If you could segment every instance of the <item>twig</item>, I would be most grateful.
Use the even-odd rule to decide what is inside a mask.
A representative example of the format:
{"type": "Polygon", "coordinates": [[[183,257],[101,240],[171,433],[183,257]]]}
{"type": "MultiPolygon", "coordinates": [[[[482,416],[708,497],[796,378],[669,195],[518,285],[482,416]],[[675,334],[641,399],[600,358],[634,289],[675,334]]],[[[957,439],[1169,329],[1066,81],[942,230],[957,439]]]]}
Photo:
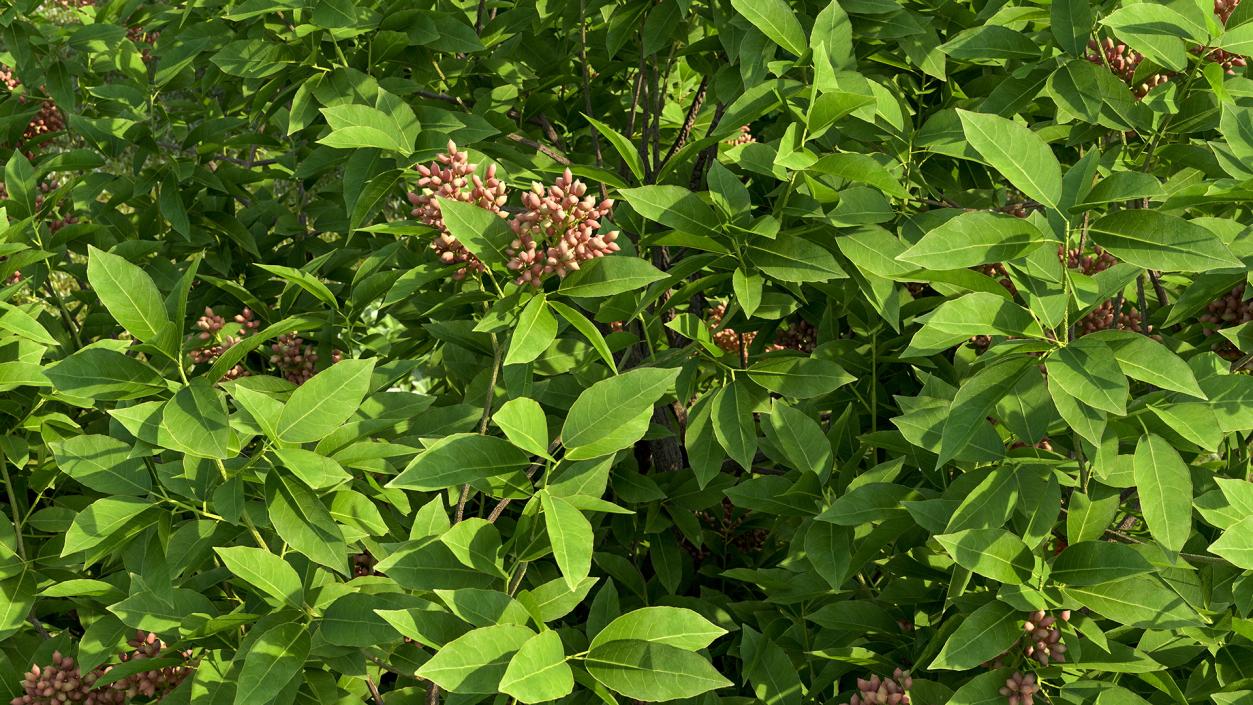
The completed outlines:
{"type": "Polygon", "coordinates": [[[1169,305],[1169,301],[1167,294],[1161,281],[1160,273],[1153,270],[1148,270],[1149,276],[1154,288],[1156,296],[1161,307],[1165,307],[1169,305]]]}
{"type": "MultiPolygon", "coordinates": [[[[479,435],[485,435],[491,415],[495,389],[503,355],[495,333],[491,333],[491,339],[493,347],[493,361],[488,382],[488,387],[478,431],[479,435]]],[[[455,523],[460,523],[464,518],[464,514],[470,491],[470,484],[466,483],[462,486],[456,509],[455,523]]]]}
{"type": "Polygon", "coordinates": [[[678,135],[666,154],[661,160],[658,166],[658,170],[662,169],[677,152],[681,147],[685,145],[695,124],[697,115],[703,104],[706,94],[709,79],[706,75],[701,82],[678,135]]]}
{"type": "MultiPolygon", "coordinates": [[[[713,144],[701,151],[694,165],[692,175],[689,182],[690,189],[694,191],[699,190],[707,168],[717,150],[717,145],[713,144]]],[[[712,135],[717,128],[726,110],[726,105],[720,102],[716,106],[712,120],[705,136],[707,138],[712,135]]]]}
{"type": "Polygon", "coordinates": [[[385,705],[384,700],[375,683],[372,677],[367,672],[366,679],[367,686],[370,691],[373,698],[378,705],[385,705]]]}
{"type": "Polygon", "coordinates": [[[37,633],[45,639],[53,639],[52,635],[48,632],[40,620],[32,613],[27,616],[27,621],[31,623],[37,633]]]}
{"type": "Polygon", "coordinates": [[[427,705],[439,705],[440,699],[440,687],[432,681],[428,690],[427,697],[427,705]]]}
{"type": "Polygon", "coordinates": [[[483,20],[485,12],[486,0],[479,0],[476,13],[475,24],[475,32],[477,36],[482,34],[483,20]]]}
{"type": "MultiPolygon", "coordinates": [[[[595,118],[590,93],[590,69],[588,65],[586,47],[586,0],[580,0],[580,25],[579,29],[580,43],[579,50],[581,69],[582,90],[585,112],[590,117],[595,118]]],[[[597,167],[603,167],[603,160],[598,130],[593,129],[591,134],[593,142],[595,161],[597,167]]],[[[602,194],[603,198],[608,194],[602,194]]]]}
{"type": "Polygon", "coordinates": [[[568,158],[549,147],[543,144],[525,137],[516,133],[511,133],[506,136],[510,140],[530,147],[544,154],[560,164],[564,166],[570,166],[572,163],[568,158]]]}
{"type": "Polygon", "coordinates": [[[1149,335],[1148,311],[1146,301],[1144,279],[1143,272],[1137,276],[1137,297],[1141,320],[1141,331],[1145,336],[1149,335]]]}

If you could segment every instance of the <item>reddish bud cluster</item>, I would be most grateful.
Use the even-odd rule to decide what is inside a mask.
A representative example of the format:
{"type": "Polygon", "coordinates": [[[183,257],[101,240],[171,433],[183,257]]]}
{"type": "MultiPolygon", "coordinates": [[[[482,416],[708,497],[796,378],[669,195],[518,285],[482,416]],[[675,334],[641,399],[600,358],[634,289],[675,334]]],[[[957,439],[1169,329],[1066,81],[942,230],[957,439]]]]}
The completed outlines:
{"type": "Polygon", "coordinates": [[[353,554],[350,558],[353,577],[358,577],[374,575],[374,567],[378,561],[368,552],[353,554]]]}
{"type": "Polygon", "coordinates": [[[1214,13],[1219,17],[1221,22],[1225,25],[1236,8],[1240,4],[1240,0],[1214,0],[1214,13]]]}
{"type": "Polygon", "coordinates": [[[725,144],[734,146],[752,143],[757,141],[751,133],[751,129],[749,125],[742,125],[739,129],[739,134],[724,141],[725,144]]]}
{"type": "Polygon", "coordinates": [[[1070,610],[1061,610],[1056,618],[1042,611],[1036,611],[1029,614],[1023,625],[1024,636],[1017,641],[1011,649],[992,660],[981,664],[986,668],[1002,668],[1011,657],[1017,647],[1022,646],[1022,655],[1038,662],[1043,666],[1047,666],[1051,663],[1065,663],[1066,645],[1061,642],[1062,634],[1057,625],[1058,621],[1067,622],[1070,617],[1070,610]]]}
{"type": "MultiPolygon", "coordinates": [[[[1112,72],[1129,85],[1133,84],[1137,67],[1144,58],[1140,53],[1130,49],[1125,44],[1117,43],[1110,37],[1099,43],[1094,39],[1088,43],[1089,53],[1085,56],[1089,61],[1101,65],[1107,65],[1112,72]]],[[[1170,74],[1158,73],[1152,75],[1138,86],[1133,86],[1133,92],[1137,98],[1143,98],[1151,90],[1169,80],[1170,74]]]]}
{"type": "MultiPolygon", "coordinates": [[[[720,518],[711,512],[702,510],[695,512],[695,516],[702,524],[717,534],[727,546],[745,554],[760,553],[764,548],[770,533],[768,529],[762,528],[742,530],[742,526],[750,517],[752,511],[744,510],[737,517],[735,504],[725,497],[720,504],[722,510],[720,518]]],[[[708,550],[703,551],[692,554],[698,561],[708,557],[708,550]]]]}
{"type": "MultiPolygon", "coordinates": [[[[1226,294],[1207,305],[1205,313],[1199,318],[1205,336],[1215,335],[1220,328],[1235,326],[1253,320],[1253,301],[1246,301],[1244,297],[1246,289],[1245,283],[1241,283],[1226,294]]],[[[1225,339],[1219,339],[1214,347],[1214,351],[1223,358],[1234,361],[1241,357],[1241,351],[1225,339]]]]}
{"type": "Polygon", "coordinates": [[[560,277],[579,269],[580,262],[608,255],[621,249],[615,242],[619,231],[598,234],[602,218],[609,217],[614,201],[605,199],[597,203],[594,197],[587,194],[587,185],[574,178],[568,167],[546,191],[540,183],[532,183],[532,190],[522,195],[524,211],[513,218],[510,226],[517,237],[505,251],[511,258],[507,266],[518,273],[516,284],[539,287],[546,276],[554,272],[560,277]]]}
{"type": "MultiPolygon", "coordinates": [[[[223,336],[222,332],[227,326],[226,320],[221,316],[217,315],[211,307],[206,307],[203,314],[194,325],[201,331],[191,339],[200,341],[200,347],[190,349],[188,354],[194,364],[211,364],[230,348],[258,329],[261,321],[255,320],[253,312],[246,307],[238,314],[233,317],[233,322],[238,326],[223,336]]],[[[250,375],[242,364],[237,364],[223,376],[226,380],[250,375]]]]}
{"type": "Polygon", "coordinates": [[[410,213],[420,221],[439,231],[431,245],[445,264],[455,263],[463,265],[454,275],[454,279],[463,279],[468,272],[484,272],[483,264],[446,230],[437,198],[474,204],[505,217],[501,208],[507,201],[506,185],[496,177],[496,165],[488,165],[485,180],[476,175],[477,164],[469,162],[468,154],[457,149],[455,143],[450,140],[447,147],[447,153],[439,155],[436,162],[414,167],[420,175],[418,182],[421,193],[409,192],[408,199],[414,207],[410,213]]]}
{"type": "Polygon", "coordinates": [[[1016,671],[1011,677],[1006,680],[1005,685],[998,690],[1000,694],[1007,697],[1009,705],[1032,705],[1035,694],[1039,692],[1040,688],[1036,681],[1036,676],[1032,674],[1024,674],[1016,671]]]}
{"type": "MultiPolygon", "coordinates": [[[[41,209],[45,203],[46,195],[51,193],[60,187],[60,183],[54,180],[41,182],[38,186],[34,204],[36,210],[41,209]]],[[[58,217],[54,217],[47,221],[50,231],[54,233],[66,226],[79,222],[77,217],[72,212],[58,217]]],[[[7,200],[9,196],[6,186],[0,182],[0,201],[7,200]]]]}
{"type": "Polygon", "coordinates": [[[160,32],[147,32],[140,26],[133,26],[128,28],[127,34],[127,38],[140,48],[142,58],[146,63],[150,63],[156,59],[151,49],[159,38],[160,32]]]}
{"type": "Polygon", "coordinates": [[[1116,257],[1096,245],[1092,254],[1085,254],[1078,248],[1073,248],[1068,251],[1060,244],[1058,250],[1059,257],[1067,267],[1078,270],[1082,273],[1090,276],[1113,267],[1117,262],[1116,257]]]}
{"type": "Polygon", "coordinates": [[[1246,289],[1246,283],[1240,283],[1226,294],[1207,305],[1205,313],[1199,319],[1205,326],[1203,330],[1206,336],[1215,334],[1217,328],[1234,326],[1246,322],[1253,321],[1253,301],[1246,301],[1244,297],[1246,289]]]}
{"type": "MultiPolygon", "coordinates": [[[[65,129],[65,118],[52,99],[43,99],[38,112],[28,125],[22,136],[22,140],[29,140],[43,135],[61,131],[65,129]]],[[[22,84],[10,67],[0,65],[0,81],[12,92],[19,88],[22,84]]],[[[30,99],[26,94],[18,96],[19,103],[25,103],[30,99]]]]}
{"type": "MultiPolygon", "coordinates": [[[[1044,666],[1048,666],[1050,662],[1059,663],[1065,662],[1066,645],[1061,642],[1061,632],[1056,625],[1058,619],[1041,611],[1033,612],[1023,626],[1028,643],[1023,651],[1026,656],[1034,659],[1044,666]]],[[[1069,610],[1063,610],[1058,614],[1062,621],[1068,621],[1070,616],[1069,610]]]]}
{"type": "MultiPolygon", "coordinates": [[[[609,217],[614,201],[607,199],[598,202],[587,193],[587,186],[567,169],[550,187],[535,183],[522,197],[523,210],[509,223],[516,237],[506,249],[509,269],[517,272],[516,284],[539,287],[546,276],[556,273],[560,278],[578,269],[581,262],[618,251],[617,231],[599,233],[602,218],[609,217]]],[[[462,280],[468,273],[485,271],[483,264],[446,229],[437,199],[443,198],[473,204],[506,218],[503,208],[508,198],[506,183],[497,178],[495,165],[488,165],[483,179],[476,174],[477,165],[450,140],[445,154],[438,155],[436,163],[417,166],[421,193],[409,192],[408,197],[413,207],[412,216],[440,231],[431,245],[443,262],[461,264],[453,278],[462,280]]]]}
{"type": "Polygon", "coordinates": [[[909,672],[896,668],[891,678],[881,678],[875,675],[868,679],[857,679],[858,694],[853,696],[847,705],[910,705],[910,697],[907,692],[912,686],[912,679],[909,672]]]}
{"type": "MultiPolygon", "coordinates": [[[[1047,436],[1030,446],[1037,449],[1051,452],[1054,450],[1050,440],[1047,436]]],[[[1028,447],[1027,443],[1023,441],[1015,441],[1009,446],[1011,450],[1028,447]]]]}
{"type": "MultiPolygon", "coordinates": [[[[720,327],[726,312],[726,304],[717,304],[708,310],[706,317],[715,344],[725,351],[738,354],[742,345],[745,350],[753,344],[757,334],[751,331],[740,334],[732,328],[720,327]]],[[[776,333],[774,341],[765,348],[766,353],[790,349],[806,353],[812,352],[817,344],[817,332],[813,325],[803,319],[799,319],[776,333]]]]}
{"type": "MultiPolygon", "coordinates": [[[[1223,49],[1212,49],[1205,57],[1207,61],[1220,65],[1228,75],[1234,75],[1237,73],[1236,69],[1247,67],[1247,58],[1241,55],[1232,53],[1223,49]]],[[[1192,53],[1198,54],[1202,51],[1202,47],[1192,47],[1192,53]]]]}
{"type": "MultiPolygon", "coordinates": [[[[33,665],[23,678],[22,685],[23,694],[11,699],[11,705],[123,705],[136,697],[159,698],[180,684],[191,672],[191,667],[186,665],[169,666],[133,674],[98,688],[94,684],[111,670],[111,666],[101,666],[84,675],[73,659],[54,651],[51,664],[45,666],[33,665]]],[[[121,656],[121,661],[128,662],[158,657],[166,645],[153,633],[137,632],[136,636],[128,641],[133,650],[121,656]]],[[[185,661],[192,657],[189,651],[180,652],[185,661]]]]}
{"type": "MultiPolygon", "coordinates": [[[[1142,317],[1136,306],[1124,303],[1124,309],[1114,312],[1115,300],[1107,300],[1077,322],[1076,337],[1097,331],[1110,329],[1127,330],[1135,332],[1143,332],[1142,317]],[[1118,314],[1115,322],[1115,313],[1118,314]]],[[[1151,324],[1148,328],[1150,333],[1154,330],[1151,324]]]]}
{"type": "MultiPolygon", "coordinates": [[[[293,333],[281,335],[271,347],[273,353],[269,361],[280,370],[285,378],[298,386],[314,376],[316,363],[319,358],[313,345],[306,345],[303,339],[294,330],[293,333]]],[[[331,365],[341,361],[343,352],[333,349],[331,365]]]]}

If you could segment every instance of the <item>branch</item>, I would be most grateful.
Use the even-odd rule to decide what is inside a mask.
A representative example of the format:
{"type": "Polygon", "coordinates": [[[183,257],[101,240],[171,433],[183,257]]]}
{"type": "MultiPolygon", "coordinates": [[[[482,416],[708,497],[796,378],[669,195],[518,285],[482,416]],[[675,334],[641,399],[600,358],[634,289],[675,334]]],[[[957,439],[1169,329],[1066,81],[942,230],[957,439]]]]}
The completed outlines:
{"type": "Polygon", "coordinates": [[[677,152],[681,147],[685,145],[695,124],[697,115],[703,104],[706,94],[709,79],[706,75],[702,80],[687,114],[678,136],[658,165],[659,172],[665,165],[677,152]]]}
{"type": "Polygon", "coordinates": [[[570,166],[572,163],[568,158],[550,147],[516,133],[511,133],[506,136],[510,140],[530,147],[544,154],[560,164],[564,166],[570,166]]]}

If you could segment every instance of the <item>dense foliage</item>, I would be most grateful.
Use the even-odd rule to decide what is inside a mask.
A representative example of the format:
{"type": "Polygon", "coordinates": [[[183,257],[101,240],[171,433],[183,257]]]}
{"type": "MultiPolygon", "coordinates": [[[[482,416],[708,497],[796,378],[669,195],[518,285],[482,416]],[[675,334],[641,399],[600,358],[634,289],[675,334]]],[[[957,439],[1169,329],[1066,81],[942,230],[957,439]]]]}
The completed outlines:
{"type": "Polygon", "coordinates": [[[0,694],[16,703],[498,703],[654,701],[954,705],[1253,703],[1253,375],[1253,303],[1244,297],[1253,250],[1253,1],[977,0],[196,0],[10,0],[0,11],[0,138],[4,167],[0,254],[0,694]]]}

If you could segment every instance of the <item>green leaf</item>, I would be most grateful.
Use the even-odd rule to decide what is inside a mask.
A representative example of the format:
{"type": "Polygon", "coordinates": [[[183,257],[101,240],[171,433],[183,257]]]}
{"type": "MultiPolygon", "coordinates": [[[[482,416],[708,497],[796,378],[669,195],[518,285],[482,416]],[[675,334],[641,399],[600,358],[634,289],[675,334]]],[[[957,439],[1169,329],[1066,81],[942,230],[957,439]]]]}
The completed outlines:
{"type": "Polygon", "coordinates": [[[1218,47],[1223,49],[1230,53],[1245,56],[1253,54],[1253,23],[1245,23],[1227,30],[1220,37],[1217,43],[1218,47]]]}
{"type": "Polygon", "coordinates": [[[848,181],[867,184],[882,191],[886,195],[901,198],[909,198],[909,192],[901,183],[899,179],[871,155],[851,152],[830,154],[823,157],[809,167],[808,170],[830,175],[848,181]]]}
{"type": "Polygon", "coordinates": [[[407,156],[412,152],[418,126],[416,118],[410,109],[407,115],[393,115],[371,106],[356,104],[343,104],[319,109],[331,127],[331,132],[317,141],[326,146],[343,149],[377,148],[407,156]]]}
{"type": "Polygon", "coordinates": [[[274,452],[284,466],[309,487],[315,490],[330,488],[352,479],[352,475],[343,468],[336,460],[318,453],[300,448],[275,448],[274,452]]]}
{"type": "Polygon", "coordinates": [[[268,515],[275,531],[287,544],[313,561],[343,574],[347,574],[347,548],[341,531],[320,499],[303,485],[283,477],[283,473],[271,472],[266,479],[266,494],[268,515]]]}
{"type": "Polygon", "coordinates": [[[46,376],[58,390],[71,395],[106,401],[124,400],[147,396],[165,390],[167,385],[158,373],[147,365],[116,351],[97,347],[82,349],[44,370],[46,376]]]}
{"type": "Polygon", "coordinates": [[[1087,0],[1055,0],[1050,6],[1050,29],[1060,48],[1067,53],[1075,57],[1083,56],[1087,49],[1087,44],[1093,25],[1091,6],[1087,0]]]}
{"type": "Polygon", "coordinates": [[[584,118],[604,137],[610,142],[637,181],[642,182],[645,178],[645,171],[643,162],[638,150],[628,137],[618,132],[608,125],[583,113],[584,118]]]}
{"type": "Polygon", "coordinates": [[[936,535],[936,539],[953,558],[957,564],[975,573],[1006,584],[1021,584],[1030,579],[1034,563],[1034,558],[1029,548],[1020,538],[1002,529],[972,529],[955,533],[936,535]]]}
{"type": "Polygon", "coordinates": [[[1182,597],[1155,576],[1144,574],[1085,587],[1073,586],[1061,588],[1064,595],[1082,604],[1101,616],[1132,628],[1167,629],[1200,626],[1204,620],[1182,597]]]}
{"type": "Polygon", "coordinates": [[[507,259],[505,249],[515,237],[507,222],[494,212],[473,204],[440,197],[438,201],[440,208],[440,214],[449,233],[483,262],[490,264],[503,263],[507,259]]]}
{"type": "Polygon", "coordinates": [[[151,479],[141,457],[131,457],[131,446],[120,440],[105,435],[88,434],[69,437],[63,440],[50,442],[49,446],[56,458],[58,468],[76,481],[89,488],[108,495],[132,495],[145,496],[151,488],[151,479]]]}
{"type": "Polygon", "coordinates": [[[773,240],[755,239],[749,248],[749,258],[763,273],[781,281],[801,283],[810,282],[823,282],[847,277],[832,254],[824,248],[806,239],[796,235],[781,234],[773,240]]]}
{"type": "Polygon", "coordinates": [[[678,369],[646,367],[634,369],[598,382],[584,390],[571,406],[562,430],[562,442],[569,449],[566,457],[573,459],[588,459],[609,454],[633,444],[643,436],[652,414],[653,406],[671,387],[679,373],[678,369]]]}
{"type": "Polygon", "coordinates": [[[1062,183],[1060,166],[1050,147],[1040,136],[1023,125],[995,115],[976,113],[958,109],[958,113],[965,137],[986,163],[1003,175],[1028,197],[1055,210],[1061,199],[1062,183]]]}
{"type": "Polygon", "coordinates": [[[1153,537],[1166,549],[1176,553],[1180,551],[1190,535],[1192,526],[1191,515],[1193,492],[1192,480],[1188,468],[1173,447],[1163,438],[1155,434],[1147,434],[1141,438],[1136,447],[1133,466],[1135,482],[1140,496],[1144,518],[1153,537]]]}
{"type": "Polygon", "coordinates": [[[429,679],[447,691],[460,694],[495,694],[512,658],[535,634],[530,628],[517,625],[496,625],[473,630],[446,644],[429,660],[417,670],[416,676],[429,679]]]}
{"type": "Polygon", "coordinates": [[[25,311],[9,304],[0,302],[0,330],[6,330],[18,336],[40,344],[54,347],[60,345],[37,320],[25,311]]]}
{"type": "Polygon", "coordinates": [[[637,609],[616,618],[595,635],[590,645],[592,649],[614,641],[631,640],[662,644],[688,651],[699,651],[727,632],[690,609],[663,606],[637,609]]]}
{"type": "Polygon", "coordinates": [[[896,258],[923,268],[940,270],[974,266],[1015,259],[1025,255],[1042,244],[1055,242],[1027,220],[1010,216],[976,211],[961,214],[932,229],[922,239],[896,258]]]}
{"type": "Polygon", "coordinates": [[[1164,271],[1203,272],[1215,269],[1243,267],[1241,263],[1214,233],[1201,226],[1176,216],[1149,209],[1130,209],[1113,212],[1096,220],[1088,227],[1093,241],[1120,259],[1135,266],[1164,271]]]}
{"type": "Polygon", "coordinates": [[[113,318],[137,339],[160,347],[168,353],[172,350],[170,334],[173,325],[167,316],[161,295],[151,277],[139,267],[118,256],[103,251],[88,245],[88,280],[93,290],[113,318]]]}
{"type": "Polygon", "coordinates": [[[1083,340],[1062,348],[1046,360],[1045,364],[1050,384],[1054,382],[1069,394],[1085,404],[1094,408],[1121,415],[1125,414],[1129,385],[1119,366],[1112,350],[1105,344],[1083,340]]]}
{"type": "Polygon", "coordinates": [[[1127,376],[1162,388],[1177,391],[1201,399],[1207,398],[1198,383],[1192,370],[1184,360],[1157,341],[1149,337],[1128,331],[1106,330],[1086,335],[1085,339],[1104,342],[1111,348],[1119,366],[1127,376]]]}
{"type": "Polygon", "coordinates": [[[556,561],[568,585],[573,589],[581,583],[590,573],[594,537],[591,525],[579,510],[568,501],[545,491],[540,494],[543,510],[544,522],[556,561]]]}
{"type": "Polygon", "coordinates": [[[550,630],[529,638],[512,657],[500,681],[499,690],[524,703],[538,703],[564,697],[572,692],[574,685],[573,672],[566,661],[563,644],[557,632],[550,630]]]}
{"type": "Polygon", "coordinates": [[[966,60],[1005,60],[1020,59],[1027,60],[1037,58],[1040,54],[1040,47],[1024,34],[999,25],[984,25],[965,29],[939,47],[939,49],[953,59],[966,60]]]}
{"type": "Polygon", "coordinates": [[[810,398],[824,395],[857,379],[836,363],[823,359],[788,356],[768,358],[753,364],[748,371],[749,377],[764,388],[788,398],[810,398]]]}
{"type": "Polygon", "coordinates": [[[683,187],[667,185],[650,185],[618,191],[633,209],[643,217],[679,231],[699,235],[715,235],[719,220],[715,212],[695,194],[683,187]]]}
{"type": "Polygon", "coordinates": [[[273,702],[275,698],[301,670],[311,648],[311,640],[308,626],[297,623],[284,623],[269,629],[254,641],[244,658],[236,685],[234,705],[249,705],[253,703],[273,702]]]}
{"type": "Polygon", "coordinates": [[[1070,544],[1053,562],[1051,576],[1054,581],[1070,586],[1086,586],[1119,580],[1135,575],[1151,572],[1153,568],[1143,556],[1127,544],[1096,540],[1070,544]]]}
{"type": "Polygon", "coordinates": [[[737,381],[726,385],[716,392],[711,403],[711,419],[715,436],[722,447],[730,457],[746,470],[752,470],[752,462],[757,450],[756,424],[753,414],[757,399],[745,383],[737,381]]]}
{"type": "Polygon", "coordinates": [[[505,365],[530,363],[550,348],[557,335],[557,320],[549,310],[546,301],[545,296],[541,294],[532,298],[524,308],[519,316],[517,325],[513,330],[508,350],[504,359],[505,365]]]}
{"type": "Polygon", "coordinates": [[[332,308],[338,309],[339,305],[337,298],[324,283],[311,273],[290,267],[258,263],[257,267],[270,273],[305,291],[332,308]]]}
{"type": "Polygon", "coordinates": [[[305,443],[320,440],[342,425],[356,410],[368,391],[375,360],[346,359],[334,364],[318,373],[295,390],[284,406],[277,423],[278,439],[286,442],[305,443]]]}
{"type": "Polygon", "coordinates": [[[768,438],[782,453],[793,468],[823,476],[832,469],[833,457],[831,446],[818,423],[805,413],[776,399],[763,427],[768,438]]]}
{"type": "MultiPolygon", "coordinates": [[[[549,306],[560,315],[587,339],[611,371],[617,374],[618,370],[605,338],[592,322],[585,316],[575,309],[557,301],[549,301],[549,306]]],[[[600,258],[595,262],[603,262],[606,258],[600,258]]],[[[586,271],[586,267],[579,271],[586,271]]]]}
{"type": "Polygon", "coordinates": [[[598,681],[610,689],[629,698],[649,702],[654,702],[693,697],[712,690],[732,685],[730,681],[721,676],[706,659],[694,653],[664,644],[632,640],[620,640],[602,644],[590,650],[585,661],[588,672],[598,681]]]}
{"type": "Polygon", "coordinates": [[[407,465],[403,471],[388,483],[387,487],[428,491],[436,491],[522,469],[529,463],[529,455],[507,441],[497,437],[466,433],[448,435],[433,443],[407,465]]]}
{"type": "Polygon", "coordinates": [[[737,12],[751,23],[771,40],[797,57],[803,56],[808,48],[805,33],[799,21],[785,0],[732,0],[732,5],[737,12]]]}
{"type": "Polygon", "coordinates": [[[964,618],[958,627],[946,641],[940,652],[928,667],[932,670],[964,670],[971,669],[1004,653],[1022,635],[1021,612],[1004,603],[994,600],[982,606],[964,618]]]}
{"type": "Polygon", "coordinates": [[[512,444],[533,454],[543,457],[548,457],[549,434],[545,414],[537,401],[523,397],[507,401],[493,415],[492,420],[505,434],[512,444]]]}
{"type": "Polygon", "coordinates": [[[973,292],[944,302],[925,318],[923,328],[917,332],[904,353],[906,357],[927,355],[942,351],[978,335],[998,335],[1022,337],[1043,337],[1040,326],[1026,309],[998,295],[981,292],[973,292]]]}
{"type": "Polygon", "coordinates": [[[159,445],[196,457],[215,459],[226,459],[230,454],[231,431],[228,422],[225,397],[202,377],[195,379],[177,392],[171,400],[164,405],[157,437],[159,445]]]}
{"type": "Polygon", "coordinates": [[[1210,545],[1209,551],[1225,559],[1235,566],[1247,570],[1253,570],[1253,516],[1249,516],[1230,526],[1224,531],[1221,537],[1210,545]]]}
{"type": "Polygon", "coordinates": [[[1002,397],[1024,377],[1034,370],[1035,361],[1025,358],[1015,358],[982,369],[960,387],[951,403],[944,423],[940,449],[937,460],[937,468],[957,456],[970,442],[1002,397]]]}
{"type": "Polygon", "coordinates": [[[285,604],[300,609],[303,605],[303,589],[299,575],[285,560],[264,549],[242,546],[233,547],[217,547],[213,550],[221,557],[228,570],[275,601],[279,605],[285,604]]]}
{"type": "Polygon", "coordinates": [[[106,497],[93,502],[75,516],[67,531],[60,555],[65,556],[81,551],[87,550],[105,541],[139,515],[153,506],[149,500],[136,497],[106,497]]]}
{"type": "Polygon", "coordinates": [[[741,268],[737,268],[733,274],[733,288],[736,298],[746,317],[751,318],[761,303],[763,281],[759,274],[748,274],[741,268]]]}
{"type": "Polygon", "coordinates": [[[622,255],[597,258],[581,266],[579,270],[563,279],[558,289],[559,293],[572,297],[599,298],[642,289],[653,283],[666,278],[666,274],[643,259],[622,255]]]}

